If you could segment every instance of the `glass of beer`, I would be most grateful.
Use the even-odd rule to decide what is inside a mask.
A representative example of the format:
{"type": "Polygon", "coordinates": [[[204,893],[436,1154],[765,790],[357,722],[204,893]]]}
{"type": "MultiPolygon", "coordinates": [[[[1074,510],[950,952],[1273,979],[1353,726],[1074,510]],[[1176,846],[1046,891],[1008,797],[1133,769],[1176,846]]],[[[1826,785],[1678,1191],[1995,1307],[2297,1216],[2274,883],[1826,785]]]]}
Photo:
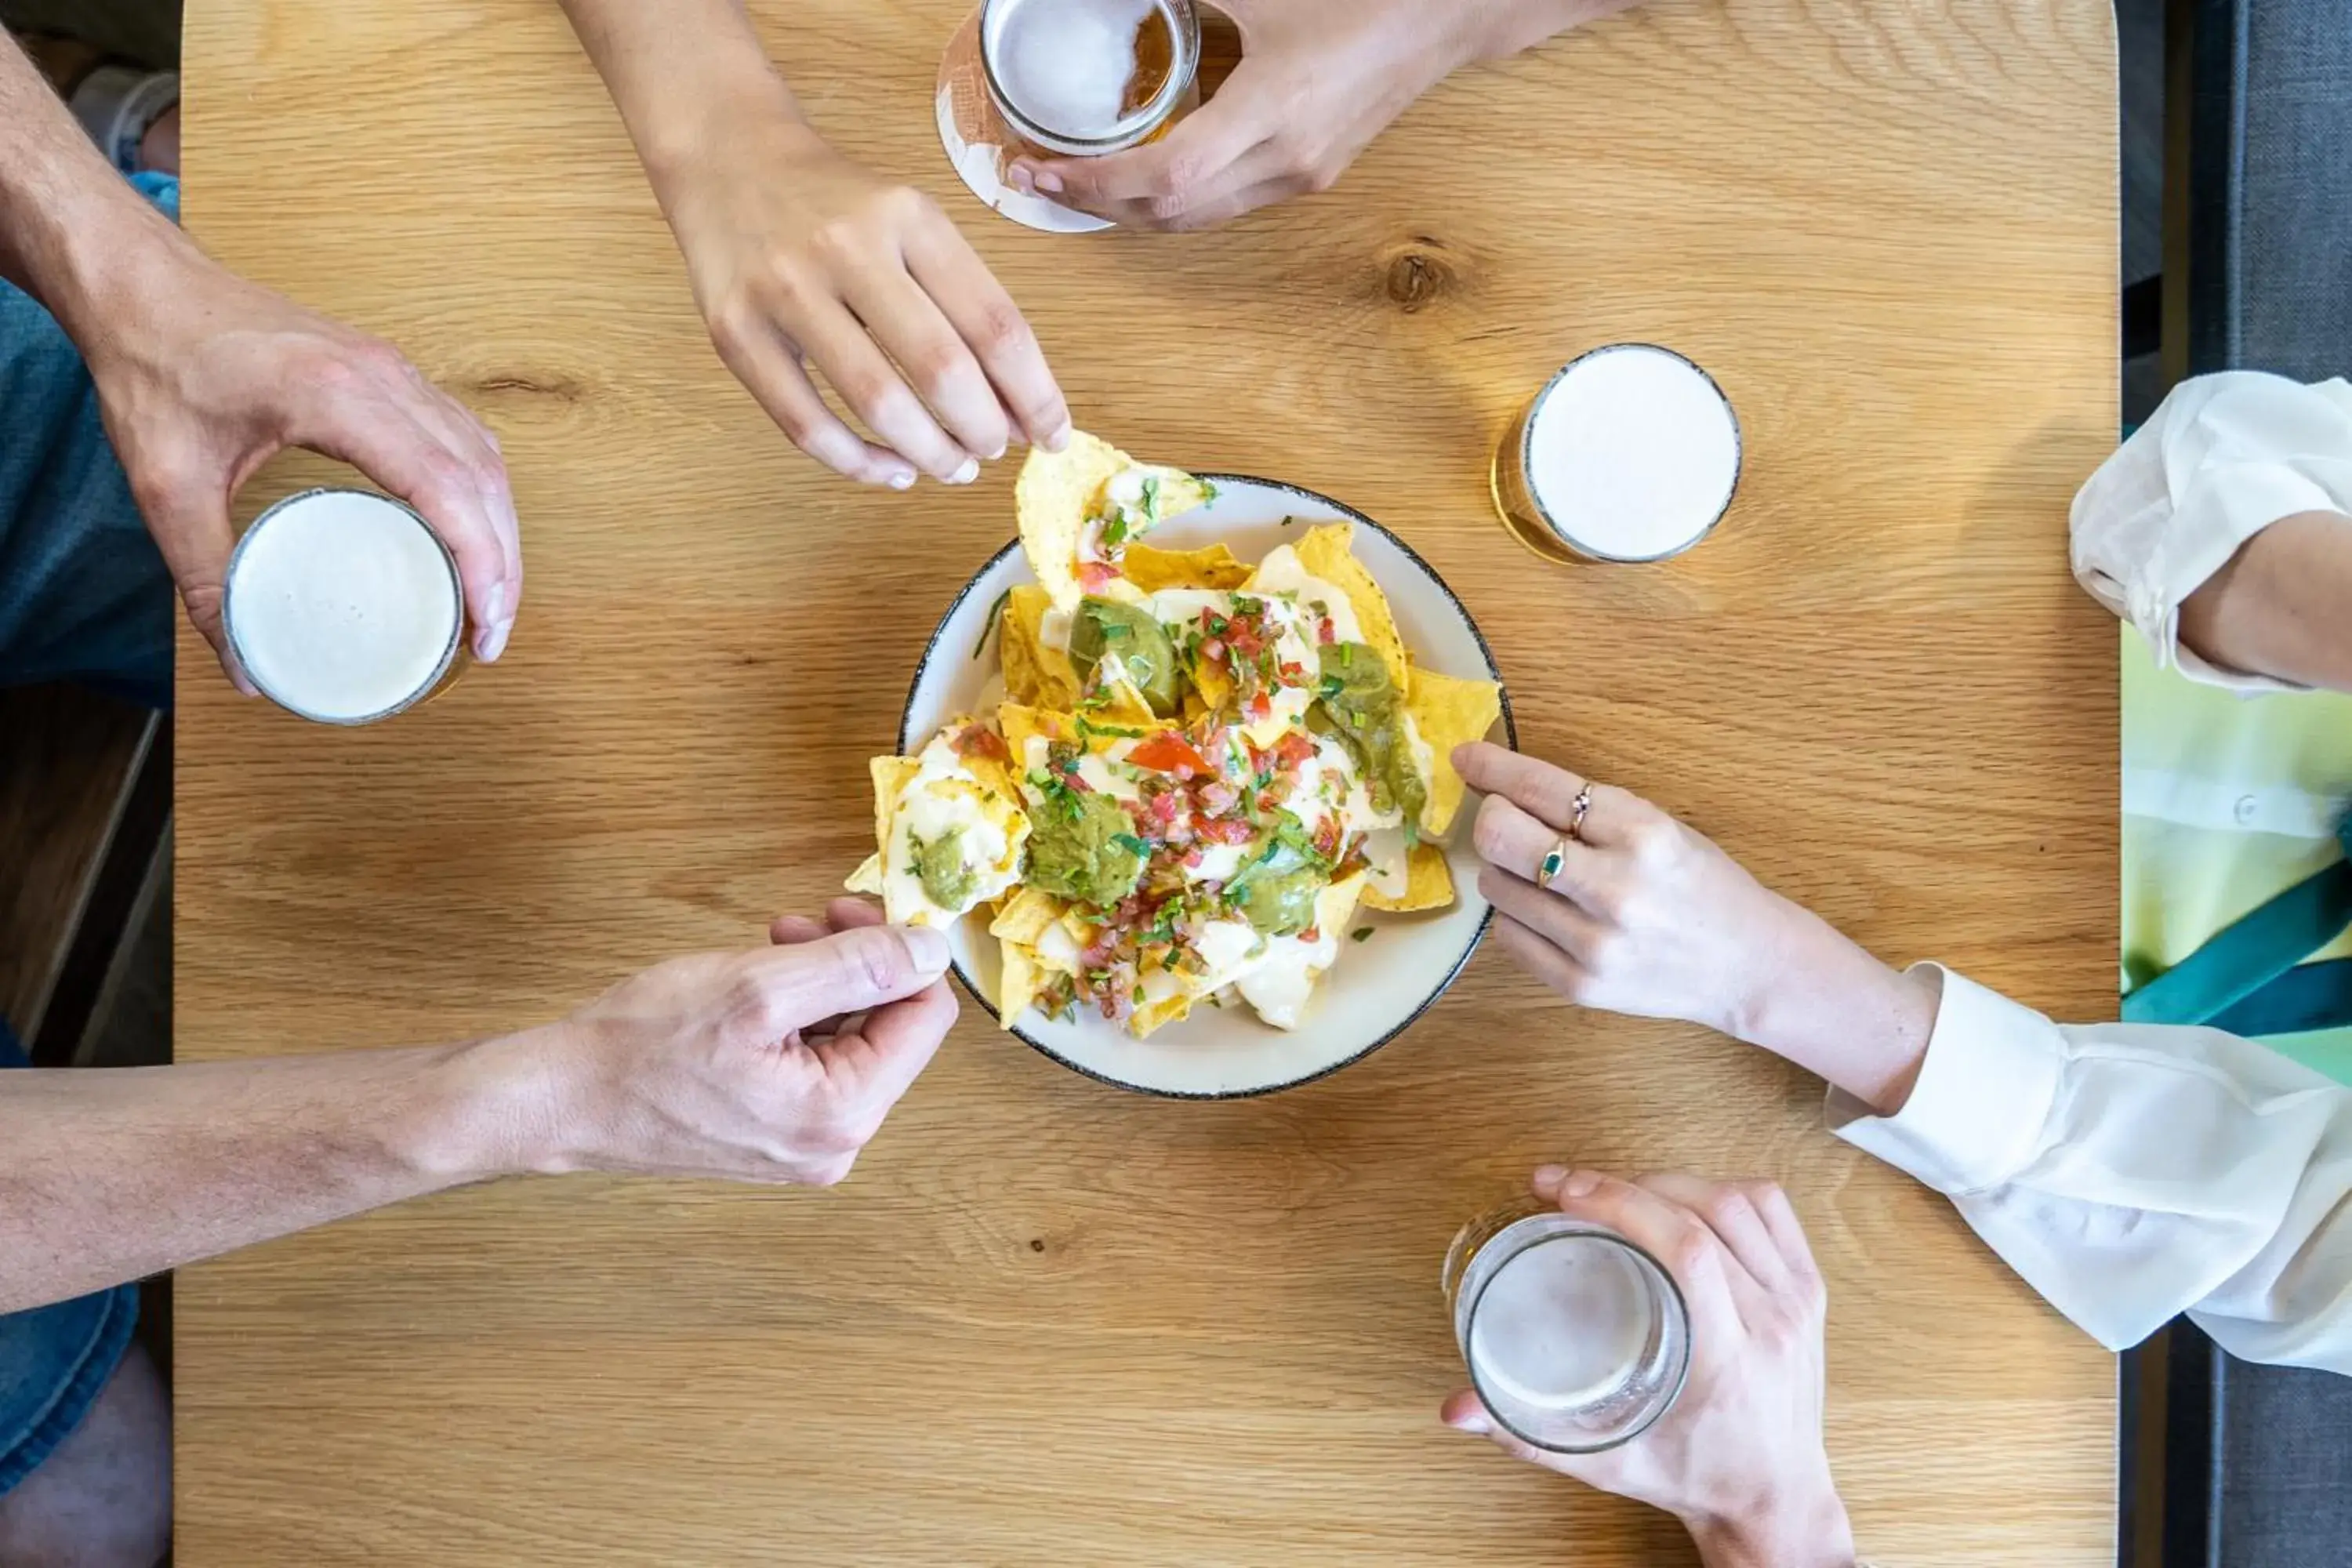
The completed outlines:
{"type": "Polygon", "coordinates": [[[1202,26],[1192,0],[984,0],[952,39],[941,64],[937,109],[940,137],[966,185],[996,210],[1029,226],[1071,232],[1110,226],[1106,221],[1004,184],[1004,169],[1014,157],[1091,157],[1116,153],[1150,140],[1197,103],[1202,26]]]}
{"type": "Polygon", "coordinates": [[[1493,458],[1490,488],[1505,529],[1535,553],[1556,563],[1652,563],[1677,556],[1709,534],[1731,505],[1742,466],[1741,433],[1730,403],[1713,378],[1686,357],[1654,344],[1628,343],[1595,348],[1556,373],[1510,426],[1493,458]]]}
{"type": "Polygon", "coordinates": [[[1641,1435],[1672,1406],[1687,1375],[1691,1345],[1685,1304],[1670,1275],[1650,1253],[1612,1229],[1524,1203],[1481,1216],[1464,1226],[1447,1253],[1442,1279],[1460,1352],[1482,1402],[1504,1428],[1535,1447],[1563,1453],[1591,1453],[1617,1447],[1641,1435]]]}
{"type": "Polygon", "coordinates": [[[465,668],[466,617],[461,581],[453,554],[416,512],[390,497],[357,489],[319,489],[290,496],[264,510],[240,539],[229,563],[223,603],[224,631],[233,656],[263,695],[303,719],[353,727],[389,719],[446,689],[465,668]]]}

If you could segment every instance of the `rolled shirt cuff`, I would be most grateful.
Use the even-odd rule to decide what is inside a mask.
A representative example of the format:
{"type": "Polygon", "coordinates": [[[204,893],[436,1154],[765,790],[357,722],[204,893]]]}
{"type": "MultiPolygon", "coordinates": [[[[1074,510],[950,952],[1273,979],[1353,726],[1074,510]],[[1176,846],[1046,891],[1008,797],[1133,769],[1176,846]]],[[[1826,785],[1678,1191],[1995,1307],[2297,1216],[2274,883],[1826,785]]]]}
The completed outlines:
{"type": "Polygon", "coordinates": [[[1900,1110],[1883,1117],[1843,1090],[1831,1089],[1824,1110],[1829,1126],[1839,1137],[1951,1196],[2000,1185],[2027,1165],[2039,1149],[2059,1087],[2065,1044],[2056,1026],[2043,1016],[1937,965],[1920,965],[1941,975],[1943,994],[1917,1081],[1900,1110]]]}

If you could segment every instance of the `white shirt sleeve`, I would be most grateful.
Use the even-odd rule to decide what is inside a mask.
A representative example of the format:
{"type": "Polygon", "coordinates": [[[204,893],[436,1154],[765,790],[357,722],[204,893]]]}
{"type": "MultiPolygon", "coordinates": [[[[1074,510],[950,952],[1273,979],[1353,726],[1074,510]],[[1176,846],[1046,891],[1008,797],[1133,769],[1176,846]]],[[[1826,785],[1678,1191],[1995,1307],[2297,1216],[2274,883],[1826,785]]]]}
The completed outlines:
{"type": "Polygon", "coordinates": [[[2193,378],[2176,386],[2154,415],[2096,470],[2073,502],[2070,521],[2073,570],[2087,591],[2141,631],[2160,666],[2171,665],[2204,683],[2246,691],[2300,689],[2284,682],[2217,668],[2178,642],[2179,604],[2217,572],[2247,540],[2280,518],[2313,510],[2352,512],[2352,387],[2340,379],[2308,386],[2268,373],[2231,372],[2193,378]]]}
{"type": "Polygon", "coordinates": [[[2060,1311],[2111,1350],[2134,1344],[2183,1310],[2222,1346],[2242,1358],[2352,1373],[2352,1090],[2262,1046],[2210,1028],[2123,1025],[2067,1026],[1945,971],[1942,1001],[1917,1084],[1899,1114],[1884,1118],[1836,1090],[1829,1096],[1829,1124],[1841,1137],[1947,1194],[1979,1236],[2060,1311]]]}

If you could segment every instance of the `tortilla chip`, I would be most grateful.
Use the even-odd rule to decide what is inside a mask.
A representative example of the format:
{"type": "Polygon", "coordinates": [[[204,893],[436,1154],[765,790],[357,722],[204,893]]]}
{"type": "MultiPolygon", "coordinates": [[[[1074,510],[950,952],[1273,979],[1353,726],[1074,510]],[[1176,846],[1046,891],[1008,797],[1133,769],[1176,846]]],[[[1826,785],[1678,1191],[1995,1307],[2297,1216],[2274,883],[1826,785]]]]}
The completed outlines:
{"type": "Polygon", "coordinates": [[[1463,801],[1465,786],[1453,764],[1450,754],[1456,746],[1483,738],[1500,717],[1500,686],[1494,681],[1465,679],[1415,668],[1406,689],[1406,709],[1422,741],[1430,748],[1433,761],[1421,826],[1424,834],[1441,837],[1449,828],[1463,801]]]}
{"type": "Polygon", "coordinates": [[[1005,940],[1001,942],[1001,975],[997,998],[1000,1029],[1012,1030],[1019,1016],[1034,1004],[1045,980],[1030,951],[1018,942],[1005,940]]]}
{"type": "Polygon", "coordinates": [[[1317,898],[1317,925],[1322,931],[1328,932],[1342,932],[1370,885],[1368,873],[1360,871],[1345,879],[1328,884],[1317,898]]]}
{"type": "Polygon", "coordinates": [[[920,763],[913,758],[886,756],[870,759],[869,769],[875,797],[876,833],[878,850],[887,856],[898,797],[920,770],[920,763]]]}
{"type": "Polygon", "coordinates": [[[1148,595],[1168,588],[1189,588],[1229,591],[1241,587],[1253,573],[1253,567],[1235,557],[1223,542],[1190,551],[1163,551],[1146,544],[1132,544],[1126,550],[1122,567],[1129,580],[1148,595]]]}
{"type": "Polygon", "coordinates": [[[1294,552],[1307,574],[1339,585],[1350,603],[1363,641],[1379,652],[1399,689],[1408,689],[1410,671],[1409,660],[1386,596],[1368,569],[1352,554],[1353,523],[1335,523],[1313,528],[1293,544],[1294,552]]]}
{"type": "Polygon", "coordinates": [[[1188,1016],[1196,998],[1191,994],[1178,994],[1160,1001],[1145,1004],[1131,1014],[1127,1026],[1129,1035],[1138,1039],[1143,1039],[1166,1024],[1180,1022],[1188,1016]]]}
{"type": "Polygon", "coordinates": [[[1030,764],[1027,743],[1031,736],[1043,736],[1048,741],[1076,739],[1075,717],[1066,712],[1008,702],[999,710],[1000,727],[1013,760],[1016,772],[1025,773],[1030,764]]]}
{"type": "Polygon", "coordinates": [[[845,884],[845,889],[852,892],[878,897],[884,892],[884,876],[882,855],[877,852],[860,864],[845,884]]]}
{"type": "Polygon", "coordinates": [[[1012,587],[1003,616],[1002,653],[1007,696],[1013,701],[1028,705],[1067,710],[1075,705],[1079,692],[1080,679],[1066,650],[1046,646],[1041,637],[1042,619],[1053,602],[1044,588],[1033,583],[1012,587]]]}
{"type": "Polygon", "coordinates": [[[1403,892],[1391,899],[1368,880],[1361,900],[1367,909],[1396,912],[1413,912],[1451,907],[1456,895],[1447,858],[1442,846],[1424,840],[1412,847],[1407,859],[1407,886],[1403,892]]]}
{"type": "Polygon", "coordinates": [[[988,930],[991,935],[1034,949],[1047,929],[1063,918],[1064,907],[1059,900],[1037,889],[1022,887],[1003,903],[988,930]]]}
{"type": "Polygon", "coordinates": [[[1203,658],[1196,658],[1191,664],[1186,672],[1193,689],[1208,711],[1214,712],[1229,710],[1235,695],[1235,686],[1230,672],[1223,667],[1203,658]]]}
{"type": "Polygon", "coordinates": [[[1098,708],[1087,710],[1082,716],[1096,723],[1146,730],[1164,728],[1164,723],[1152,713],[1148,701],[1127,676],[1117,673],[1103,688],[1106,701],[1098,708]]]}
{"type": "MultiPolygon", "coordinates": [[[[1077,431],[1060,454],[1032,447],[1016,483],[1015,500],[1021,542],[1034,575],[1057,607],[1074,609],[1083,594],[1077,577],[1078,553],[1088,517],[1099,504],[1106,483],[1129,468],[1142,468],[1160,479],[1160,521],[1205,503],[1212,494],[1207,485],[1177,468],[1140,464],[1097,437],[1077,431]]],[[[1121,577],[1106,585],[1103,595],[1132,602],[1141,599],[1141,591],[1121,577]]]]}

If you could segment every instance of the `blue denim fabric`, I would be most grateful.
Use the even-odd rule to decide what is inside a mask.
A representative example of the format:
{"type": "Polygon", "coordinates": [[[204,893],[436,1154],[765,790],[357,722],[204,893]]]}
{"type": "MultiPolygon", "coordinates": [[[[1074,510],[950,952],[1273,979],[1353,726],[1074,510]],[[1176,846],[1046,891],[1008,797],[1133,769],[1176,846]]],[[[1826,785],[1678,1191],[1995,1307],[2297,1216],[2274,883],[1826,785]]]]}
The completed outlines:
{"type": "MultiPolygon", "coordinates": [[[[0,281],[0,687],[75,679],[160,709],[170,706],[174,605],[172,584],[102,429],[96,390],[72,343],[41,305],[0,281]]],[[[178,182],[167,176],[142,174],[132,182],[168,216],[178,216],[178,182]]]]}
{"type": "MultiPolygon", "coordinates": [[[[138,1315],[138,1286],[127,1285],[21,1313],[0,1315],[0,1496],[5,1496],[41,1465],[79,1426],[113,1374],[130,1345],[138,1315]]],[[[0,1021],[0,1070],[28,1065],[11,1031],[0,1021]]]]}

